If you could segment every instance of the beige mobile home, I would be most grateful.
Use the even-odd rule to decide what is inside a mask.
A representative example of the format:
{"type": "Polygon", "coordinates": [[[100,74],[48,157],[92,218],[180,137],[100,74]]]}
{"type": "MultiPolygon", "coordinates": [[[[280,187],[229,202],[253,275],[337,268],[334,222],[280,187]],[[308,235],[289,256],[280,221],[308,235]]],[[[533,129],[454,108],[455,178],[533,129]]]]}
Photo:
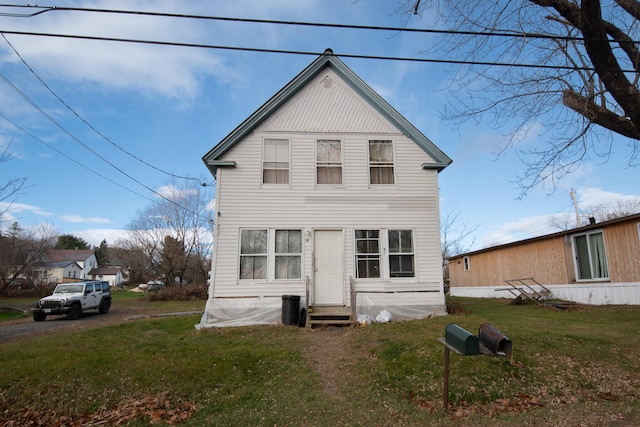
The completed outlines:
{"type": "Polygon", "coordinates": [[[450,290],[453,295],[479,297],[511,297],[510,292],[495,290],[505,288],[506,282],[518,279],[530,279],[550,289],[553,298],[595,305],[612,304],[640,304],[640,214],[635,214],[565,231],[458,255],[449,259],[450,290]]]}
{"type": "Polygon", "coordinates": [[[394,320],[424,318],[446,313],[442,282],[439,223],[438,175],[451,161],[445,154],[378,95],[328,49],[202,158],[216,181],[214,245],[208,302],[199,327],[281,323],[284,297],[298,297],[301,311],[319,313],[324,309],[344,310],[355,315],[375,316],[386,309],[394,320]]]}

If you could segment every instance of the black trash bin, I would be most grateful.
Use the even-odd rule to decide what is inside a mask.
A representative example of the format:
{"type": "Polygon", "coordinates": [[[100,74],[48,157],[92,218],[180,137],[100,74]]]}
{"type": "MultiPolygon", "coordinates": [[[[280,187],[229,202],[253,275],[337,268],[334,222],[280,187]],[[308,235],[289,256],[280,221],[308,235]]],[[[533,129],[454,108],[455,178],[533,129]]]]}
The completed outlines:
{"type": "Polygon", "coordinates": [[[294,295],[282,295],[282,323],[285,325],[298,325],[299,319],[299,310],[300,296],[294,295]]]}

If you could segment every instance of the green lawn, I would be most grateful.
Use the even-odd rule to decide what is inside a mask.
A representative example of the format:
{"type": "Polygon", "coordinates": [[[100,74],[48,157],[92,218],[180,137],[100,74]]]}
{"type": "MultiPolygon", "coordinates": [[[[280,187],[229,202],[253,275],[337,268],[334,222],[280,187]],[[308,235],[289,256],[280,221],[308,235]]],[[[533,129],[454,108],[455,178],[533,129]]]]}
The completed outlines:
{"type": "MultiPolygon", "coordinates": [[[[0,344],[0,425],[50,425],[61,420],[79,425],[147,425],[152,421],[185,425],[315,425],[319,426],[354,425],[542,425],[633,426],[640,417],[640,309],[636,307],[581,307],[571,312],[533,306],[511,306],[504,300],[456,299],[450,301],[467,313],[436,318],[358,327],[347,332],[347,349],[337,349],[341,378],[337,393],[328,394],[313,362],[307,357],[310,337],[327,336],[326,346],[332,346],[332,333],[280,326],[194,330],[200,316],[188,316],[139,320],[90,330],[66,332],[0,344]],[[451,355],[449,414],[442,411],[443,347],[436,339],[443,336],[446,324],[454,322],[475,333],[481,323],[490,322],[513,341],[514,360],[487,356],[462,357],[451,355]]],[[[189,311],[196,303],[158,303],[158,311],[189,311]]],[[[120,304],[141,304],[140,297],[116,296],[120,304]]]]}

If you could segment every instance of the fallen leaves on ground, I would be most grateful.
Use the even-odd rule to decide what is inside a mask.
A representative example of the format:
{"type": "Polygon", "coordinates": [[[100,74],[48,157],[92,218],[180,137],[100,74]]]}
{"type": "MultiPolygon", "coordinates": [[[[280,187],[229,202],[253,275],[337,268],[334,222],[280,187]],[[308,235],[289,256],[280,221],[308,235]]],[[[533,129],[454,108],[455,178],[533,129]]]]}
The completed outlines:
{"type": "Polygon", "coordinates": [[[25,408],[14,413],[9,413],[9,409],[0,415],[0,424],[9,427],[19,426],[30,427],[48,426],[57,427],[67,426],[71,427],[80,426],[100,426],[104,425],[115,426],[125,425],[131,421],[149,419],[151,424],[165,423],[170,425],[174,425],[189,420],[196,409],[195,404],[183,400],[173,401],[166,392],[155,396],[149,395],[142,398],[120,402],[115,408],[102,407],[97,412],[80,414],[74,417],[58,414],[49,410],[25,408]]]}

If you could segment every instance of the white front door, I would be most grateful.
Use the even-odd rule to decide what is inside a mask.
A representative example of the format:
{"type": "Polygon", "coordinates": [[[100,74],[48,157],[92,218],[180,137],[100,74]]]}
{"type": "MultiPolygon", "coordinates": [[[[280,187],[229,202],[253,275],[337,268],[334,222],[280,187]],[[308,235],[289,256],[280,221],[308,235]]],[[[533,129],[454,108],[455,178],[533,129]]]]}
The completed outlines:
{"type": "Polygon", "coordinates": [[[344,279],[344,248],[342,231],[338,230],[323,230],[319,231],[315,231],[314,237],[315,245],[315,267],[314,290],[314,305],[338,305],[343,306],[345,302],[344,279]]]}

